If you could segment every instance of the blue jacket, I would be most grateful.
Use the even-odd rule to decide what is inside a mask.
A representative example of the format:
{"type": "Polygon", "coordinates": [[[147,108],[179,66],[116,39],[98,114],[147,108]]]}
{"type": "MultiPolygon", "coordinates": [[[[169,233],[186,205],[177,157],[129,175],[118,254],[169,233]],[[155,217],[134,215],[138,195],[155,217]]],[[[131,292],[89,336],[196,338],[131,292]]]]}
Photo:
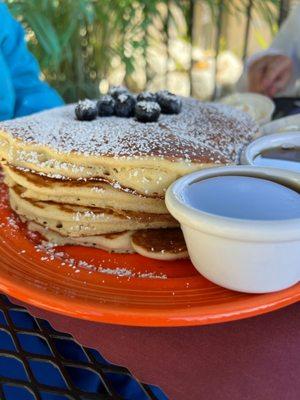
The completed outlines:
{"type": "Polygon", "coordinates": [[[0,121],[26,115],[46,109],[52,108],[63,104],[61,97],[48,85],[39,79],[40,74],[40,70],[37,62],[33,55],[28,51],[24,37],[24,32],[21,26],[11,15],[6,5],[0,1],[0,121]]]}

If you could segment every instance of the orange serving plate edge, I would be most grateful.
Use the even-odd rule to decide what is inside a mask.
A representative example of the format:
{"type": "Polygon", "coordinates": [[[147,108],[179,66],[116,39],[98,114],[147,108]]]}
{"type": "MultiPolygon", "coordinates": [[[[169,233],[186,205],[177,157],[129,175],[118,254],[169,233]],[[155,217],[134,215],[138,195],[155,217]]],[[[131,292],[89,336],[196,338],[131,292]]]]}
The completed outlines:
{"type": "Polygon", "coordinates": [[[3,293],[29,304],[52,312],[91,321],[132,326],[157,327],[192,326],[218,323],[246,318],[276,310],[300,300],[300,284],[279,292],[256,295],[240,293],[224,289],[210,282],[196,272],[189,260],[170,262],[156,261],[137,255],[110,254],[104,251],[76,246],[65,246],[46,252],[39,244],[42,238],[29,235],[26,228],[9,208],[6,187],[0,183],[0,232],[0,289],[3,293]],[[130,276],[118,276],[113,273],[117,268],[130,272],[130,276]],[[90,266],[97,267],[97,271],[91,270],[90,266]],[[89,268],[78,267],[79,263],[89,268]]]}

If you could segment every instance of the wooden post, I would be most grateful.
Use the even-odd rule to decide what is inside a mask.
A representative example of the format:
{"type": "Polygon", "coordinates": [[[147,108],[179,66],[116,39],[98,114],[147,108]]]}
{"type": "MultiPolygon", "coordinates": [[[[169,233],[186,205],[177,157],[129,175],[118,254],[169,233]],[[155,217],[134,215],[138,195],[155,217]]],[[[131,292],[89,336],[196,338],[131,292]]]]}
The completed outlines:
{"type": "Polygon", "coordinates": [[[188,32],[190,39],[190,64],[188,73],[189,73],[190,94],[192,97],[193,95],[193,85],[192,76],[193,60],[192,56],[193,52],[193,37],[194,31],[193,33],[194,21],[194,0],[189,0],[189,13],[188,28],[188,32]]]}
{"type": "Polygon", "coordinates": [[[217,28],[215,46],[215,57],[214,78],[214,85],[213,100],[215,100],[217,96],[217,59],[219,54],[220,48],[220,41],[222,30],[222,20],[223,16],[224,0],[218,0],[218,7],[217,24],[217,28]]]}
{"type": "Polygon", "coordinates": [[[289,0],[281,0],[280,3],[279,11],[278,22],[279,27],[286,18],[289,12],[291,4],[291,1],[289,0]]]}
{"type": "Polygon", "coordinates": [[[242,59],[245,60],[247,56],[248,46],[250,29],[251,19],[252,16],[253,0],[249,0],[249,1],[246,12],[247,19],[246,24],[245,35],[244,39],[243,54],[242,59]]]}

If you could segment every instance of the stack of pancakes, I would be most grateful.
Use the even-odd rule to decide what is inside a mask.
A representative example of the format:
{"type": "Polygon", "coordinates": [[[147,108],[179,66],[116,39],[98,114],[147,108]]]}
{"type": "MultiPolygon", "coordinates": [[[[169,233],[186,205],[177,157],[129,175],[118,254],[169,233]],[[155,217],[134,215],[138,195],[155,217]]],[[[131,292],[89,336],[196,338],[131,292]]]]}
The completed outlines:
{"type": "Polygon", "coordinates": [[[27,223],[30,230],[38,231],[47,239],[57,244],[79,244],[119,252],[136,252],[155,258],[172,259],[186,256],[186,250],[177,223],[167,211],[164,201],[165,191],[171,183],[181,176],[199,169],[217,165],[236,164],[243,147],[257,135],[257,126],[247,114],[225,105],[204,104],[191,98],[183,98],[181,113],[172,115],[161,115],[157,123],[140,123],[133,118],[103,117],[90,121],[78,121],[74,114],[75,105],[70,105],[5,122],[0,124],[0,155],[5,177],[5,182],[9,188],[9,198],[12,209],[27,223]]]}

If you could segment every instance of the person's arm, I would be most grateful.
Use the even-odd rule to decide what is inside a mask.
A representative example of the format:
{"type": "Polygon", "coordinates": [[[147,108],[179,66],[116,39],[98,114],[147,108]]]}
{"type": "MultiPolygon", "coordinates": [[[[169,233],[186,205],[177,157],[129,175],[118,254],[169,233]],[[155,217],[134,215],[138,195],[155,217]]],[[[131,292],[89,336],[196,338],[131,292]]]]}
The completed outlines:
{"type": "Polygon", "coordinates": [[[285,93],[286,94],[296,91],[295,82],[300,76],[300,44],[298,38],[298,34],[300,23],[300,6],[297,6],[290,14],[281,27],[278,33],[272,43],[269,49],[255,54],[248,59],[245,66],[244,72],[238,84],[238,89],[242,91],[249,90],[266,94],[272,96],[285,93]]]}
{"type": "Polygon", "coordinates": [[[11,78],[11,83],[15,93],[15,102],[14,117],[26,115],[46,109],[52,108],[63,104],[62,100],[55,90],[51,88],[48,84],[40,80],[40,70],[37,61],[29,51],[26,45],[23,28],[11,15],[5,5],[1,3],[0,8],[1,28],[2,30],[0,48],[11,78]]]}
{"type": "Polygon", "coordinates": [[[292,10],[287,18],[283,23],[278,33],[275,37],[270,47],[270,51],[276,52],[279,54],[285,55],[293,59],[295,65],[297,70],[300,71],[300,47],[299,40],[300,18],[300,4],[292,10]]]}

